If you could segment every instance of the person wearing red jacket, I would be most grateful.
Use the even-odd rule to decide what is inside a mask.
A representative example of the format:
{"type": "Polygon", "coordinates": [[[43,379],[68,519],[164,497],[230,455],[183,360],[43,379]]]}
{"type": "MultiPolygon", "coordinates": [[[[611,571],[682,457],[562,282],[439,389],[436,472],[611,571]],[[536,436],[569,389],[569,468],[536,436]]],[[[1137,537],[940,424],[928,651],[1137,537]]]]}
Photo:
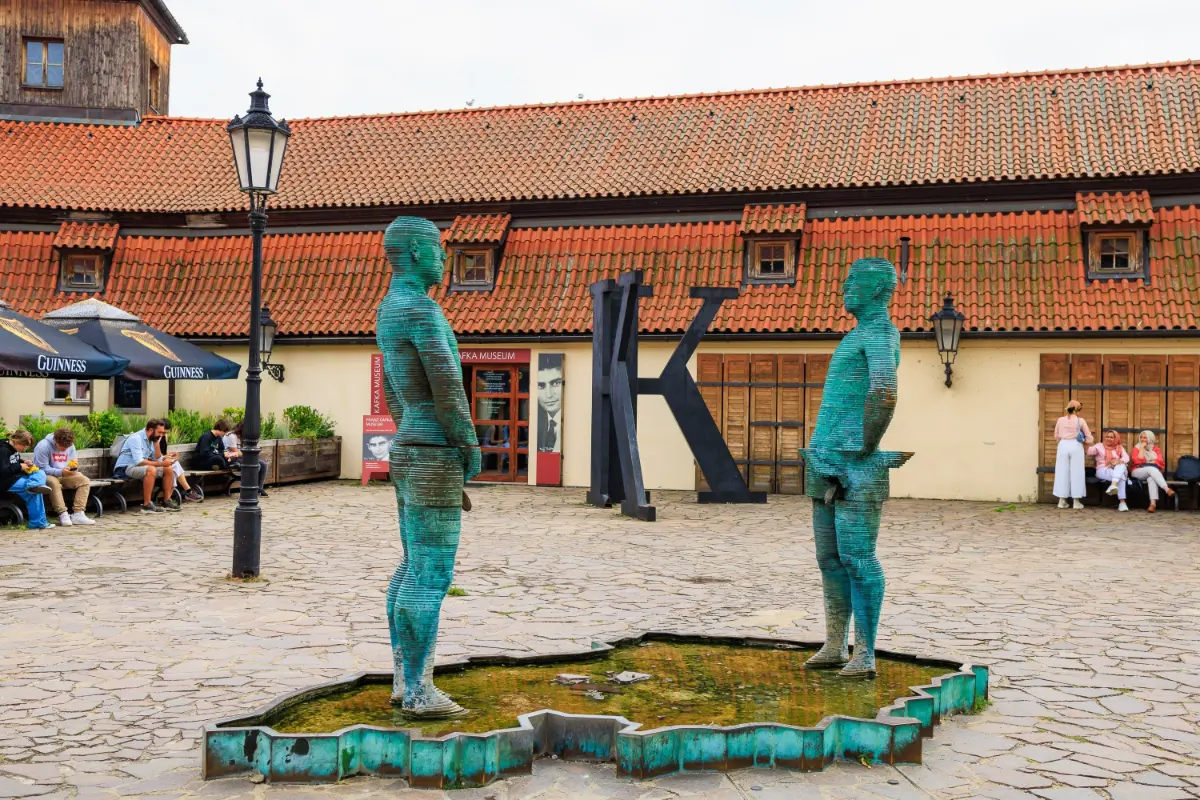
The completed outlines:
{"type": "Polygon", "coordinates": [[[1155,512],[1160,488],[1170,497],[1174,496],[1174,492],[1167,484],[1163,475],[1165,464],[1162,452],[1156,445],[1156,437],[1153,432],[1147,430],[1140,432],[1138,441],[1131,454],[1132,477],[1146,482],[1150,499],[1148,510],[1151,514],[1155,512]]]}

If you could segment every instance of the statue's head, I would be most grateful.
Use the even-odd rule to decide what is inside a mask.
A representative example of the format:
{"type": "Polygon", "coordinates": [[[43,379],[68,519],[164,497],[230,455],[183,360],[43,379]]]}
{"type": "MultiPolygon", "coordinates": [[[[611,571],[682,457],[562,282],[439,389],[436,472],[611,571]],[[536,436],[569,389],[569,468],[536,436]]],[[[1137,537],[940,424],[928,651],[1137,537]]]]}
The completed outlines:
{"type": "Polygon", "coordinates": [[[445,257],[437,227],[427,219],[414,217],[397,217],[386,229],[383,239],[385,252],[394,272],[398,275],[412,276],[425,290],[443,280],[445,257]]]}
{"type": "Polygon", "coordinates": [[[847,311],[857,316],[873,309],[886,309],[895,290],[897,283],[896,271],[891,262],[882,258],[862,258],[853,262],[843,288],[843,302],[847,311]]]}

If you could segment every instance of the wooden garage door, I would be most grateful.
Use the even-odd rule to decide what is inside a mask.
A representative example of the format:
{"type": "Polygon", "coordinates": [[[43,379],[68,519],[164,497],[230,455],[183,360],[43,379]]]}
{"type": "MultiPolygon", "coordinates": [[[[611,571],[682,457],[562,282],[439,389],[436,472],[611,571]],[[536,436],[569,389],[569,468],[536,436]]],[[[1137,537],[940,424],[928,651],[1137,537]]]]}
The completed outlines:
{"type": "MultiPolygon", "coordinates": [[[[697,355],[697,383],[708,408],[717,422],[727,446],[751,490],[785,494],[801,494],[803,490],[803,466],[797,451],[804,445],[815,424],[829,359],[829,355],[767,354],[704,354],[697,355]]],[[[699,491],[708,488],[697,466],[696,484],[699,491]]]]}
{"type": "Polygon", "coordinates": [[[1053,435],[1055,421],[1064,414],[1067,401],[1073,397],[1083,404],[1082,416],[1098,441],[1103,430],[1114,429],[1120,433],[1127,449],[1132,447],[1142,430],[1155,432],[1169,472],[1175,469],[1180,455],[1200,453],[1200,355],[1154,355],[1042,354],[1040,368],[1039,471],[1039,501],[1052,502],[1053,471],[1057,448],[1053,435]]]}

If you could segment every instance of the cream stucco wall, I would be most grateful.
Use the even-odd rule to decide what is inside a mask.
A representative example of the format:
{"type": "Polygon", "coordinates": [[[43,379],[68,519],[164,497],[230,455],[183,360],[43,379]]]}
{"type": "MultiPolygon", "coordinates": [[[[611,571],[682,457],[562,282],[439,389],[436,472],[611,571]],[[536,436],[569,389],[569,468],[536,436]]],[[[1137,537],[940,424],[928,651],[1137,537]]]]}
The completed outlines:
{"type": "MultiPolygon", "coordinates": [[[[47,403],[49,381],[41,379],[23,379],[5,378],[0,380],[0,416],[10,428],[16,428],[20,417],[41,412],[52,418],[86,416],[89,412],[107,409],[111,404],[112,394],[109,380],[93,380],[90,404],[47,403]]],[[[146,381],[146,413],[153,415],[165,414],[168,407],[169,391],[168,381],[146,381]]]]}
{"type": "MultiPolygon", "coordinates": [[[[904,341],[902,346],[899,405],[883,446],[916,453],[905,467],[893,473],[892,491],[895,496],[1013,501],[1034,499],[1036,492],[1039,357],[1041,353],[1199,353],[1200,343],[1184,339],[1097,340],[1093,339],[1031,340],[964,338],[955,367],[953,388],[944,387],[942,364],[931,341],[904,341]]],[[[272,359],[286,366],[286,381],[281,384],[263,376],[263,411],[280,415],[288,405],[307,404],[334,418],[343,437],[342,477],[358,478],[361,460],[361,417],[369,411],[371,345],[280,345],[272,359]]],[[[529,347],[534,374],[539,352],[564,354],[563,484],[584,487],[589,482],[590,458],[591,344],[582,342],[512,344],[505,347],[529,347]]],[[[639,440],[644,475],[648,489],[694,489],[694,462],[679,429],[661,397],[639,398],[639,440]]],[[[177,381],[176,406],[210,412],[244,404],[244,380],[207,382],[177,381]]],[[[64,406],[45,406],[45,381],[3,378],[0,382],[0,415],[13,424],[20,415],[45,410],[48,415],[68,413],[64,406]]],[[[745,343],[707,341],[699,352],[744,353],[831,353],[837,342],[768,341],[745,343]]],[[[643,341],[640,346],[640,372],[643,377],[656,376],[674,349],[673,343],[643,341]]],[[[166,411],[167,383],[150,382],[149,411],[154,414],[166,411]]],[[[245,364],[244,347],[215,347],[214,352],[245,364]]],[[[107,381],[96,384],[94,409],[109,401],[107,381]]],[[[536,483],[536,457],[530,460],[530,481],[536,483]]],[[[536,425],[531,425],[531,452],[536,452],[536,425]]]]}

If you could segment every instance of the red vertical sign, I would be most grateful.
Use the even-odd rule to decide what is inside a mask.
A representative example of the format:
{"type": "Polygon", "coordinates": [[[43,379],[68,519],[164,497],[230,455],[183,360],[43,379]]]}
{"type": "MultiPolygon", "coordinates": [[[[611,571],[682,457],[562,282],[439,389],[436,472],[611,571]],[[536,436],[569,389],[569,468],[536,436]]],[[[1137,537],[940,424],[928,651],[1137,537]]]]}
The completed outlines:
{"type": "Polygon", "coordinates": [[[371,381],[370,404],[370,414],[377,415],[388,413],[384,399],[383,386],[383,361],[382,354],[371,354],[371,381]]]}

